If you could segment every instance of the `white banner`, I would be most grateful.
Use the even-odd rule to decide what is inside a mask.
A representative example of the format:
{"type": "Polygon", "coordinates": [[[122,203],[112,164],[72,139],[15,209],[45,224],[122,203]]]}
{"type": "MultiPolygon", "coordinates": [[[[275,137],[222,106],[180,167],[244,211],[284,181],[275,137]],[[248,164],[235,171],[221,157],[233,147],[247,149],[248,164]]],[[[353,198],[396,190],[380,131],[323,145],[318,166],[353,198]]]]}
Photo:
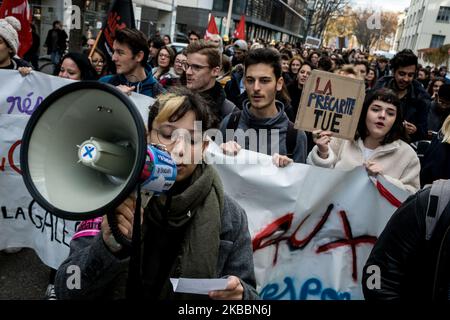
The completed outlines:
{"type": "MultiPolygon", "coordinates": [[[[56,269],[69,253],[69,244],[78,222],[60,219],[50,214],[40,207],[31,197],[26,188],[20,175],[20,144],[24,129],[31,114],[49,94],[61,87],[73,82],[73,81],[33,71],[29,76],[22,77],[18,71],[6,70],[0,70],[0,208],[0,250],[10,247],[28,247],[33,248],[44,263],[56,269]]],[[[153,99],[142,95],[133,94],[132,99],[138,108],[145,122],[148,116],[148,106],[153,103],[153,99]]]]}
{"type": "MultiPolygon", "coordinates": [[[[279,169],[272,166],[270,157],[242,150],[236,158],[224,157],[212,142],[208,158],[214,158],[215,163],[227,160],[232,162],[227,165],[216,165],[223,180],[226,192],[240,203],[247,212],[254,250],[254,257],[258,288],[263,299],[362,299],[362,294],[360,285],[362,269],[375,240],[396,208],[379,192],[362,167],[349,172],[295,164],[279,169]]],[[[61,220],[43,210],[31,198],[22,181],[19,164],[20,140],[29,116],[42,99],[69,81],[35,72],[24,78],[14,71],[0,71],[0,182],[0,249],[11,247],[32,247],[47,265],[56,269],[68,254],[70,241],[75,229],[75,222],[61,220]]],[[[408,197],[406,193],[388,184],[384,179],[379,180],[396,199],[403,201],[408,197]]],[[[141,113],[145,114],[150,100],[143,99],[141,113]]]]}
{"type": "MultiPolygon", "coordinates": [[[[213,142],[209,150],[209,159],[217,163],[229,163],[216,166],[223,181],[226,192],[238,202],[246,211],[248,217],[254,252],[254,259],[258,290],[263,299],[280,299],[293,300],[316,299],[327,300],[362,299],[361,276],[363,267],[375,241],[396,209],[380,192],[362,167],[347,172],[294,163],[285,168],[276,168],[271,164],[271,157],[242,150],[235,158],[225,157],[213,142]]],[[[404,201],[409,194],[389,184],[384,178],[378,179],[394,199],[404,201]]]]}

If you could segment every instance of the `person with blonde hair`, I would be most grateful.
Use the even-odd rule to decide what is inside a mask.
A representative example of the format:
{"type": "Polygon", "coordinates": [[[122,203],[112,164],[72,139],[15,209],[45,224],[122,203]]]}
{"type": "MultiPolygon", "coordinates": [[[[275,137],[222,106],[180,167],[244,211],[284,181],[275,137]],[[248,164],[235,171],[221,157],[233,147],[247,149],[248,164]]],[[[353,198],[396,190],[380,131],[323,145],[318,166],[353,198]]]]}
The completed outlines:
{"type": "MultiPolygon", "coordinates": [[[[140,299],[157,300],[202,299],[235,300],[257,299],[252,246],[245,211],[225,193],[220,177],[212,165],[205,163],[202,156],[209,142],[203,132],[211,128],[211,112],[201,95],[180,87],[168,94],[160,95],[150,110],[148,122],[148,143],[165,145],[177,167],[176,183],[168,192],[161,196],[151,198],[147,206],[141,211],[142,237],[142,287],[140,299]],[[179,277],[203,279],[226,278],[228,283],[224,290],[210,291],[207,296],[174,293],[170,279],[179,277]]],[[[124,281],[127,275],[129,251],[116,242],[105,215],[100,226],[98,236],[80,237],[72,240],[70,255],[58,269],[55,288],[58,299],[111,299],[124,297],[124,281]],[[67,286],[71,274],[66,272],[72,264],[81,267],[81,289],[73,290],[67,286]]],[[[116,208],[118,229],[131,240],[136,202],[131,196],[116,208]]]]}

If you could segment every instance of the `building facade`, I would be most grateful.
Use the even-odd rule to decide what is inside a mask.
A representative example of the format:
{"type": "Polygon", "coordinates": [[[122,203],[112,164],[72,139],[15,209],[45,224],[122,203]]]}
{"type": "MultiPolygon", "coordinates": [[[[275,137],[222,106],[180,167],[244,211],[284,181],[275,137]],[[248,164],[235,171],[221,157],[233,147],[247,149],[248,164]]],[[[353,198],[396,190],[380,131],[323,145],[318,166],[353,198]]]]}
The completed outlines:
{"type": "MultiPolygon", "coordinates": [[[[201,35],[205,33],[210,14],[215,16],[217,25],[222,36],[225,32],[229,0],[133,0],[137,28],[150,37],[159,31],[160,35],[171,34],[173,42],[187,42],[189,30],[194,30],[201,35]]],[[[231,37],[242,14],[246,15],[246,31],[247,39],[261,38],[267,41],[287,41],[293,43],[303,41],[306,28],[307,0],[234,0],[230,24],[229,35],[231,37]]],[[[33,14],[33,21],[41,38],[41,56],[46,54],[43,44],[48,32],[52,27],[53,21],[58,20],[62,21],[70,40],[70,33],[74,28],[81,29],[82,33],[86,39],[97,36],[103,25],[112,0],[28,0],[33,14]],[[81,18],[76,14],[81,11],[81,18]]]]}
{"type": "Polygon", "coordinates": [[[406,10],[400,14],[398,18],[398,21],[396,33],[394,39],[394,44],[391,50],[395,51],[399,51],[401,38],[405,27],[407,13],[408,11],[408,9],[404,9],[406,10]]]}
{"type": "Polygon", "coordinates": [[[420,52],[418,50],[429,48],[438,48],[446,44],[450,43],[450,0],[412,0],[408,9],[398,47],[398,51],[406,48],[411,49],[416,53],[420,52]]]}
{"type": "MultiPolygon", "coordinates": [[[[240,16],[244,13],[246,20],[246,33],[248,39],[252,39],[261,38],[267,41],[275,40],[276,41],[287,41],[293,43],[303,41],[306,25],[306,18],[307,0],[301,0],[277,1],[265,0],[247,0],[243,1],[233,1],[232,20],[230,27],[231,35],[235,28],[235,24],[240,20],[240,16]]],[[[229,2],[228,0],[214,1],[212,12],[218,20],[218,28],[222,29],[222,35],[225,28],[229,2]]]]}

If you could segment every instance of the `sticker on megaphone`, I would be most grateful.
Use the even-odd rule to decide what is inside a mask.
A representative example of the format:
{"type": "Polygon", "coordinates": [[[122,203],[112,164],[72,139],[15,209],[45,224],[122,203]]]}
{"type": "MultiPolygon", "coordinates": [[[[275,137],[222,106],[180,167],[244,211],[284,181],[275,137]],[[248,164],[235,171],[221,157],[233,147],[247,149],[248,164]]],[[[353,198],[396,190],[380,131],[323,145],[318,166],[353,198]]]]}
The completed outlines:
{"type": "Polygon", "coordinates": [[[177,172],[176,163],[162,145],[147,145],[147,157],[141,177],[141,187],[142,191],[151,192],[156,195],[167,191],[172,187],[176,180],[177,172]]]}

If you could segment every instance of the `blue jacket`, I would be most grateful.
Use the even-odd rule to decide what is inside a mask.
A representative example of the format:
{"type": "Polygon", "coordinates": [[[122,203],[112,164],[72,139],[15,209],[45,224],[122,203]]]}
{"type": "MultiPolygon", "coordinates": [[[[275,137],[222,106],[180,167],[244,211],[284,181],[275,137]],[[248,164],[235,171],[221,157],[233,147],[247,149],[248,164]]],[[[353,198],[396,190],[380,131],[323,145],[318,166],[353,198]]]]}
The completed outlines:
{"type": "Polygon", "coordinates": [[[160,94],[165,92],[165,90],[160,83],[156,80],[152,74],[151,70],[148,66],[145,70],[147,78],[142,81],[135,82],[131,82],[127,80],[125,76],[121,74],[112,75],[108,75],[101,78],[98,80],[101,82],[110,84],[114,86],[123,85],[130,86],[135,86],[134,92],[141,94],[146,95],[150,97],[155,98],[160,94]]]}

